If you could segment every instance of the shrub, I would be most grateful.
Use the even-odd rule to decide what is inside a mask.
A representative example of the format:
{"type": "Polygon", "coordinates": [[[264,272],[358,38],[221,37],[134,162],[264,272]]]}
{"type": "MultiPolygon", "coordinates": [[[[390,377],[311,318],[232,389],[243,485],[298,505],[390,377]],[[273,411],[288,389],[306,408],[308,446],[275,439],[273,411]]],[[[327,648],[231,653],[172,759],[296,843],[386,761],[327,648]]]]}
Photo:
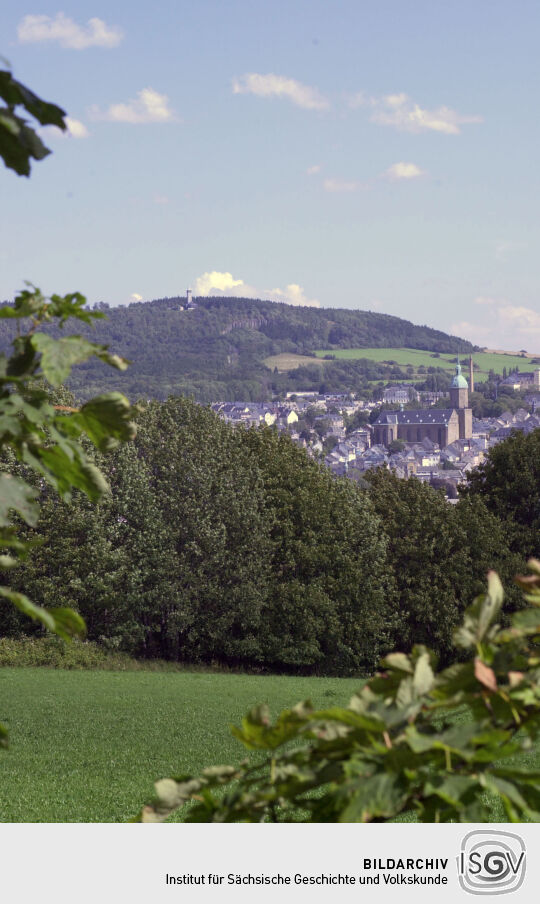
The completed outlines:
{"type": "Polygon", "coordinates": [[[493,818],[493,804],[502,803],[508,821],[540,820],[540,771],[522,769],[508,761],[511,756],[530,748],[540,729],[540,594],[540,561],[530,560],[532,575],[517,579],[531,607],[513,614],[510,627],[501,629],[497,622],[504,596],[500,580],[493,571],[488,576],[488,592],[476,598],[455,635],[456,645],[469,652],[469,659],[436,673],[434,655],[424,646],[416,646],[410,655],[392,653],[383,660],[382,670],[353,697],[348,708],[336,708],[315,712],[307,701],[285,711],[271,724],[266,706],[256,707],[233,732],[249,750],[267,751],[266,757],[255,763],[246,761],[237,766],[213,766],[197,777],[181,776],[162,780],[156,783],[157,798],[140,812],[138,821],[158,822],[189,802],[184,819],[189,822],[255,822],[300,820],[318,822],[385,822],[412,810],[422,822],[485,822],[493,818]]]}
{"type": "Polygon", "coordinates": [[[104,649],[94,642],[85,642],[75,639],[68,643],[53,634],[41,637],[0,638],[0,667],[44,667],[71,670],[144,671],[180,671],[183,667],[178,664],[155,659],[140,661],[118,651],[112,652],[104,649]]]}

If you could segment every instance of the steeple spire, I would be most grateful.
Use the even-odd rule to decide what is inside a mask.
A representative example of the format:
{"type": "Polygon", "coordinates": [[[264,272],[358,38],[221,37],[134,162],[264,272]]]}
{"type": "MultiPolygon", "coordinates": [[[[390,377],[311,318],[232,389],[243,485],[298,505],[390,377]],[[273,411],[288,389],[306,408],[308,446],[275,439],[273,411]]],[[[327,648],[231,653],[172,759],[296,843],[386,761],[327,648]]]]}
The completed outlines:
{"type": "Polygon", "coordinates": [[[451,407],[456,410],[459,418],[459,433],[460,439],[470,438],[472,434],[472,411],[469,406],[469,392],[467,380],[462,374],[462,370],[459,360],[459,354],[456,354],[456,361],[455,374],[451,382],[450,395],[450,399],[451,407]]]}

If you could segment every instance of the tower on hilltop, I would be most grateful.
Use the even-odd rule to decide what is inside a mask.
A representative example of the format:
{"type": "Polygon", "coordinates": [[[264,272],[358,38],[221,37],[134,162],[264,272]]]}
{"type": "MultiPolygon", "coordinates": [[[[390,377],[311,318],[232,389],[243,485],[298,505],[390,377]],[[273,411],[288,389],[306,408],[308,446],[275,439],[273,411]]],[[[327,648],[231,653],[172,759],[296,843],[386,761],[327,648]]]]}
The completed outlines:
{"type": "Polygon", "coordinates": [[[450,399],[451,407],[457,410],[459,421],[459,435],[460,439],[469,439],[472,435],[472,410],[469,406],[469,393],[467,381],[461,372],[461,366],[458,358],[456,366],[456,372],[453,378],[450,390],[450,399]]]}

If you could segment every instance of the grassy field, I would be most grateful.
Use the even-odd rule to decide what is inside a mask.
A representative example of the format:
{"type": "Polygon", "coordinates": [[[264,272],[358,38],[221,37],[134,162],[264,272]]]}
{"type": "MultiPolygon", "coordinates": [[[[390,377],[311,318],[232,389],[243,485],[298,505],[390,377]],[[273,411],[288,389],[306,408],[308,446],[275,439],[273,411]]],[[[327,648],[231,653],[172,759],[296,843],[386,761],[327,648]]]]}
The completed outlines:
{"type": "MultiPolygon", "coordinates": [[[[404,348],[350,348],[352,349],[318,350],[314,353],[321,358],[325,355],[332,354],[338,359],[347,359],[352,360],[364,358],[378,362],[385,362],[392,361],[403,367],[410,365],[416,370],[421,366],[428,367],[432,366],[445,368],[450,372],[454,372],[455,364],[452,360],[456,355],[444,354],[434,358],[434,352],[404,348]]],[[[492,370],[501,375],[504,367],[509,372],[516,369],[523,371],[534,371],[539,365],[532,363],[532,359],[514,355],[482,352],[473,354],[473,361],[481,368],[475,371],[475,377],[482,378],[492,370]]],[[[463,363],[465,372],[468,367],[468,358],[463,357],[463,363]]]]}
{"type": "Polygon", "coordinates": [[[251,676],[209,673],[69,671],[40,668],[1,668],[0,673],[0,720],[10,728],[11,748],[0,752],[0,822],[122,822],[133,816],[153,793],[153,780],[182,772],[196,773],[206,765],[237,762],[246,756],[244,747],[230,735],[229,724],[238,722],[250,707],[259,702],[268,702],[273,714],[308,697],[318,706],[346,703],[359,684],[357,680],[251,676]]]}
{"type": "MultiPolygon", "coordinates": [[[[11,749],[0,751],[0,822],[123,822],[134,816],[153,792],[153,780],[171,775],[197,773],[207,765],[238,762],[246,756],[245,748],[230,735],[229,725],[236,724],[253,704],[267,701],[273,714],[309,697],[316,707],[345,704],[361,682],[354,679],[255,676],[194,672],[148,672],[72,671],[37,668],[0,668],[0,720],[10,728],[11,749]]],[[[518,757],[523,768],[540,769],[540,748],[518,757]]],[[[397,822],[415,821],[413,813],[404,813],[397,822]]],[[[505,820],[501,808],[494,810],[494,821],[505,820]]]]}
{"type": "Polygon", "coordinates": [[[315,364],[323,367],[324,362],[312,357],[299,355],[292,353],[283,353],[281,354],[267,357],[263,363],[273,371],[276,367],[279,372],[286,372],[297,368],[303,365],[315,364]]]}

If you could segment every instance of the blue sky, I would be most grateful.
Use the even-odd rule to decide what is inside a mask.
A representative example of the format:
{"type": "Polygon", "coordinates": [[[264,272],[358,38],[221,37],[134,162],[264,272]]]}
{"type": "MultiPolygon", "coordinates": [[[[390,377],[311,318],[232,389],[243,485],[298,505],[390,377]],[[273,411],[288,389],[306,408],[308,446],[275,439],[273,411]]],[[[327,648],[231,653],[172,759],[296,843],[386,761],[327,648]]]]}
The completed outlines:
{"type": "Polygon", "coordinates": [[[53,155],[35,166],[29,181],[1,170],[0,298],[11,298],[26,278],[48,291],[83,291],[91,303],[102,300],[115,304],[183,293],[189,284],[196,294],[244,294],[302,303],[377,310],[453,331],[487,347],[540,351],[539,238],[539,180],[538,51],[540,8],[536,2],[485,0],[333,0],[244,0],[180,2],[78,2],[30,6],[5,0],[0,15],[3,53],[19,79],[69,112],[71,136],[46,135],[53,155]]]}

